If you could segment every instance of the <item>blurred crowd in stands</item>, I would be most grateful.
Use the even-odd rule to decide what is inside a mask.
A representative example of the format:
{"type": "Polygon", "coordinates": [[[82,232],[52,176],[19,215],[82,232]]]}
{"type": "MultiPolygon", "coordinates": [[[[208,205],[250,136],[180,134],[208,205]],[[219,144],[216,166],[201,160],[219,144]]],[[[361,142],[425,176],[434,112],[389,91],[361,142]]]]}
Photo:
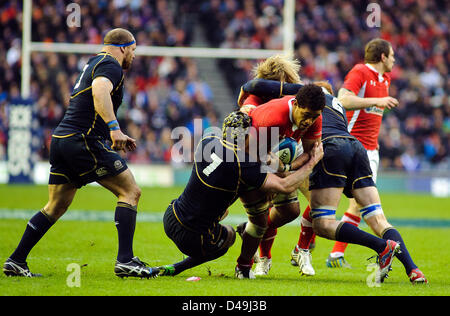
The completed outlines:
{"type": "MultiPolygon", "coordinates": [[[[364,44],[374,37],[381,37],[391,42],[395,51],[396,65],[391,73],[392,81],[390,94],[401,102],[399,107],[385,114],[380,135],[381,168],[411,171],[426,169],[450,169],[450,122],[449,81],[450,54],[449,43],[450,21],[449,1],[386,0],[381,3],[381,27],[369,27],[367,23],[369,1],[320,0],[296,0],[295,55],[302,63],[301,76],[304,81],[327,80],[333,85],[336,94],[346,74],[355,64],[363,61],[364,44]]],[[[55,0],[33,0],[32,41],[100,44],[106,31],[114,27],[124,27],[133,32],[139,45],[172,46],[191,46],[194,36],[194,28],[199,22],[208,41],[205,45],[214,47],[282,49],[283,41],[282,26],[283,0],[152,0],[76,1],[81,7],[81,28],[66,26],[66,6],[73,1],[55,0]]],[[[138,150],[128,155],[130,162],[155,163],[171,161],[170,150],[172,146],[171,132],[174,127],[185,126],[191,129],[195,118],[203,118],[203,127],[221,125],[209,82],[201,80],[196,61],[190,58],[154,57],[138,57],[126,75],[124,99],[118,117],[121,125],[130,136],[138,140],[138,150]]],[[[31,94],[36,101],[42,144],[39,155],[46,160],[52,131],[61,119],[67,106],[74,81],[89,56],[82,55],[33,52],[31,94]]],[[[8,1],[0,3],[0,73],[0,160],[6,159],[7,103],[20,93],[22,9],[20,1],[8,1]]],[[[221,59],[217,63],[228,83],[229,93],[235,97],[241,85],[251,77],[251,71],[257,61],[221,59]]]]}

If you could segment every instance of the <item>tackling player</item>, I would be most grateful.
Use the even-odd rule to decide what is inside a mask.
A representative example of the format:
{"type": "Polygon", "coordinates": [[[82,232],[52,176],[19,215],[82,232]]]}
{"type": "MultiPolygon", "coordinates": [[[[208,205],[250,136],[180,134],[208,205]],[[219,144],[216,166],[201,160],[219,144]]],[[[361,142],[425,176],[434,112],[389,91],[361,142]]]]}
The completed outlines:
{"type": "MultiPolygon", "coordinates": [[[[219,224],[221,220],[226,217],[228,208],[240,197],[249,203],[256,205],[261,196],[261,192],[276,192],[289,193],[295,190],[298,186],[310,173],[314,165],[321,159],[323,153],[321,145],[316,146],[310,155],[304,154],[297,158],[296,163],[302,167],[284,178],[280,178],[274,174],[262,172],[261,165],[256,156],[250,159],[252,154],[249,150],[249,131],[251,127],[251,119],[247,114],[237,111],[227,116],[223,124],[223,137],[213,136],[205,136],[200,142],[195,152],[192,174],[186,187],[182,194],[169,205],[164,216],[164,228],[167,235],[175,243],[179,250],[188,256],[183,261],[170,265],[152,268],[162,276],[169,275],[176,275],[186,270],[206,262],[223,256],[233,244],[235,240],[235,231],[231,226],[219,224]]],[[[252,235],[261,228],[250,220],[246,231],[252,235]]],[[[248,277],[248,271],[237,271],[236,274],[238,278],[248,277]]],[[[267,206],[259,212],[267,213],[267,206]]]]}
{"type": "Polygon", "coordinates": [[[52,139],[50,150],[49,202],[29,220],[27,227],[19,244],[13,253],[6,261],[2,271],[9,276],[18,276],[33,277],[38,275],[30,272],[26,262],[27,255],[55,222],[66,212],[79,188],[91,182],[97,182],[115,195],[118,200],[115,210],[115,221],[118,233],[118,253],[114,271],[118,277],[152,277],[154,272],[136,257],[134,256],[132,247],[136,221],[137,207],[141,192],[131,172],[117,151],[136,149],[136,141],[123,133],[115,116],[122,101],[124,81],[123,70],[130,67],[135,56],[136,42],[134,36],[126,29],[116,28],[105,34],[102,52],[90,58],[77,79],[70,100],[70,104],[63,119],[55,130],[52,139]],[[112,141],[111,147],[108,141],[112,141]]]}
{"type": "MultiPolygon", "coordinates": [[[[374,183],[376,182],[379,163],[378,138],[384,110],[394,108],[398,106],[398,100],[389,96],[389,90],[391,78],[388,74],[392,69],[395,61],[393,48],[389,42],[385,40],[377,38],[372,40],[366,44],[365,49],[364,64],[358,64],[354,66],[346,76],[343,86],[338,93],[338,99],[347,111],[348,127],[348,131],[360,141],[367,151],[373,176],[374,183]]],[[[344,260],[344,255],[347,245],[346,243],[336,242],[326,262],[327,266],[331,268],[336,267],[347,267],[351,266],[344,260]]],[[[360,222],[360,207],[352,197],[349,201],[349,206],[341,220],[354,225],[358,226],[360,222]]],[[[413,265],[407,270],[411,270],[418,267],[413,265]]]]}
{"type": "MultiPolygon", "coordinates": [[[[321,88],[315,85],[305,85],[294,95],[289,95],[279,99],[275,99],[263,104],[252,108],[248,114],[252,117],[252,125],[258,130],[265,128],[278,128],[280,138],[291,137],[298,141],[302,140],[304,151],[308,152],[319,142],[321,133],[321,115],[325,102],[325,96],[321,88]]],[[[264,246],[268,250],[269,254],[265,253],[261,246],[260,261],[257,266],[261,267],[261,273],[254,274],[267,274],[271,266],[270,250],[276,234],[276,229],[290,222],[299,216],[300,212],[298,200],[297,190],[288,195],[278,195],[270,201],[266,196],[267,203],[271,202],[275,207],[271,208],[268,218],[264,219],[258,219],[262,228],[259,235],[255,236],[255,240],[247,243],[244,239],[241,254],[238,259],[238,269],[242,270],[251,268],[253,263],[253,255],[256,251],[259,244],[256,239],[270,240],[272,241],[264,246]],[[250,257],[251,250],[257,241],[256,247],[250,257]],[[266,232],[270,230],[270,235],[266,232]]],[[[242,231],[245,228],[237,228],[242,231]]]]}
{"type": "MultiPolygon", "coordinates": [[[[273,206],[270,210],[267,229],[261,241],[259,249],[259,256],[255,256],[255,275],[267,275],[271,267],[271,250],[278,228],[298,217],[300,213],[300,208],[297,191],[289,195],[279,194],[275,196],[271,202],[273,206]]],[[[300,65],[298,61],[286,55],[275,55],[268,58],[256,66],[254,70],[254,78],[273,80],[290,83],[302,83],[299,74],[300,65]]],[[[321,118],[319,117],[311,126],[305,127],[311,123],[305,120],[292,136],[301,144],[304,151],[309,151],[316,142],[320,139],[321,133],[321,118]]],[[[278,118],[284,119],[288,117],[282,109],[272,108],[269,110],[265,109],[254,112],[250,115],[255,115],[254,121],[259,125],[264,125],[276,126],[284,123],[278,118]],[[268,123],[268,119],[278,119],[278,123],[274,120],[268,123]],[[262,118],[263,114],[268,118],[262,118]],[[258,123],[259,121],[264,122],[264,124],[258,123]]],[[[241,107],[241,111],[249,113],[258,106],[272,99],[246,92],[247,87],[243,86],[239,98],[238,103],[241,107]]],[[[298,188],[309,202],[309,195],[308,182],[307,180],[298,188]]],[[[265,108],[271,107],[274,103],[282,103],[282,108],[286,109],[288,104],[280,100],[279,102],[273,102],[265,108]]],[[[281,89],[273,92],[280,98],[286,95],[281,89]]],[[[292,134],[285,132],[282,136],[288,136],[292,134]]],[[[286,101],[294,97],[286,97],[286,101]]],[[[237,229],[243,230],[242,226],[237,229]]],[[[294,123],[293,128],[297,128],[294,123]]]]}

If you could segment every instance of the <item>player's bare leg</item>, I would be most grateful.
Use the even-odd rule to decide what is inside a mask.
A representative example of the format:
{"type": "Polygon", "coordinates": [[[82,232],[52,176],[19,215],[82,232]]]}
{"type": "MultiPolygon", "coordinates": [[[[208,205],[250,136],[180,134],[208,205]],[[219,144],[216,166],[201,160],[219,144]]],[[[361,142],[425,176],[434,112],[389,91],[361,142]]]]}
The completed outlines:
{"type": "Polygon", "coordinates": [[[375,186],[352,190],[357,203],[363,206],[360,211],[365,221],[373,231],[377,235],[386,240],[393,240],[400,244],[401,252],[397,254],[397,258],[401,261],[405,268],[405,271],[413,284],[418,283],[427,283],[428,281],[424,275],[413,261],[405,244],[401,235],[387,220],[382,209],[379,194],[375,186]]]}
{"type": "Polygon", "coordinates": [[[72,202],[77,189],[72,183],[66,183],[68,184],[48,185],[49,198],[48,202],[41,211],[37,212],[29,221],[21,240],[13,253],[6,261],[3,267],[4,273],[9,276],[18,276],[33,277],[39,275],[31,273],[27,265],[26,260],[31,250],[39,241],[56,221],[65,213],[72,202]]]}
{"type": "MultiPolygon", "coordinates": [[[[311,191],[311,216],[313,219],[313,227],[316,234],[322,237],[329,239],[358,244],[373,249],[378,255],[378,260],[379,270],[377,276],[378,282],[382,282],[388,273],[394,256],[400,249],[400,245],[396,242],[392,240],[385,240],[365,232],[350,224],[343,222],[339,222],[335,220],[335,212],[339,203],[343,188],[326,188],[311,191]]],[[[376,212],[370,207],[367,212],[376,212]]],[[[363,214],[368,214],[365,209],[360,212],[363,214]]]]}
{"type": "Polygon", "coordinates": [[[248,215],[248,221],[241,236],[242,240],[241,253],[237,260],[236,272],[235,273],[238,278],[254,278],[251,268],[253,264],[253,258],[264,235],[268,225],[267,219],[268,219],[269,204],[267,195],[259,190],[255,190],[244,193],[241,198],[248,215]]]}

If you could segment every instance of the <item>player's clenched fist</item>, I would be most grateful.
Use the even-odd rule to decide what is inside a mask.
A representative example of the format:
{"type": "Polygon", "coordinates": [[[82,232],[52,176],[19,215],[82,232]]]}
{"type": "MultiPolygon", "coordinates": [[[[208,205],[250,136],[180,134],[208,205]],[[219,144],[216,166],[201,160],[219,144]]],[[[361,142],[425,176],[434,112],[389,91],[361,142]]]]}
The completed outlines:
{"type": "Polygon", "coordinates": [[[132,138],[122,133],[121,130],[113,130],[115,131],[110,131],[110,135],[112,142],[112,149],[117,151],[124,150],[132,151],[136,149],[136,141],[132,138]]]}

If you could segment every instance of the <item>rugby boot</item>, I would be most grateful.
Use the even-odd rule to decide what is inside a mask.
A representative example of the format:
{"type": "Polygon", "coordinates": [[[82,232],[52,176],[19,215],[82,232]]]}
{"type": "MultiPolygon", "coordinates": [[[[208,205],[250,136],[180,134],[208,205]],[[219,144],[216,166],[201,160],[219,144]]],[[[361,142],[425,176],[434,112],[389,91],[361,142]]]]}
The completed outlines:
{"type": "Polygon", "coordinates": [[[147,263],[143,262],[137,257],[133,257],[128,263],[123,263],[116,261],[115,267],[114,269],[115,275],[121,278],[128,277],[151,278],[157,277],[160,271],[156,268],[149,267],[147,263]]]}
{"type": "Polygon", "coordinates": [[[350,264],[345,260],[344,256],[334,257],[333,258],[330,254],[326,260],[326,266],[329,268],[352,268],[350,264]]]}
{"type": "Polygon", "coordinates": [[[43,276],[41,274],[37,274],[31,273],[26,262],[22,263],[20,263],[16,262],[9,258],[8,258],[4,264],[3,269],[4,274],[7,276],[31,277],[39,277],[43,276]]]}
{"type": "Polygon", "coordinates": [[[415,269],[413,269],[408,276],[412,284],[427,284],[428,282],[428,281],[422,272],[417,268],[415,269]]]}
{"type": "Polygon", "coordinates": [[[255,279],[255,276],[253,272],[250,268],[240,268],[237,266],[236,265],[235,272],[235,277],[239,279],[255,279]]]}
{"type": "Polygon", "coordinates": [[[388,276],[388,274],[391,269],[391,265],[393,261],[395,255],[400,252],[400,244],[396,242],[391,240],[386,240],[386,248],[382,252],[378,254],[377,261],[379,268],[375,276],[375,281],[378,283],[382,283],[388,276]]]}
{"type": "Polygon", "coordinates": [[[254,275],[257,276],[268,275],[272,265],[272,259],[270,258],[264,257],[260,257],[258,262],[256,263],[254,271],[254,275]]]}

